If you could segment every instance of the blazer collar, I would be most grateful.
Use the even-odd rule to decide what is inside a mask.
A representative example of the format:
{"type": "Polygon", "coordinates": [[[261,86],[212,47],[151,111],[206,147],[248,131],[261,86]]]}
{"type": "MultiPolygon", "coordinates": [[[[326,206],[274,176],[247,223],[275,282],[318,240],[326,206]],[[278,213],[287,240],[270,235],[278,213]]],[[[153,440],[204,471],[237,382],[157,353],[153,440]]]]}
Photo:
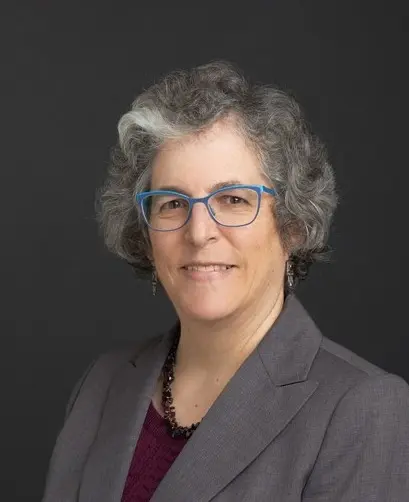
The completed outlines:
{"type": "Polygon", "coordinates": [[[265,366],[266,371],[276,386],[281,386],[304,381],[307,379],[309,372],[322,340],[322,335],[311,318],[298,300],[294,295],[289,295],[285,301],[282,311],[276,321],[258,345],[257,351],[265,366]]]}
{"type": "MultiPolygon", "coordinates": [[[[202,422],[174,462],[153,495],[152,502],[167,502],[172,499],[181,502],[191,502],[193,496],[195,502],[208,502],[248,465],[277,436],[317,389],[319,383],[308,379],[308,374],[321,342],[322,336],[295,296],[289,296],[279,317],[256,348],[239,368],[207,413],[202,422]]],[[[156,383],[173,338],[174,331],[170,330],[166,335],[152,343],[135,357],[116,375],[108,395],[98,434],[91,451],[84,472],[78,502],[109,502],[120,499],[134,451],[156,383]]]]}

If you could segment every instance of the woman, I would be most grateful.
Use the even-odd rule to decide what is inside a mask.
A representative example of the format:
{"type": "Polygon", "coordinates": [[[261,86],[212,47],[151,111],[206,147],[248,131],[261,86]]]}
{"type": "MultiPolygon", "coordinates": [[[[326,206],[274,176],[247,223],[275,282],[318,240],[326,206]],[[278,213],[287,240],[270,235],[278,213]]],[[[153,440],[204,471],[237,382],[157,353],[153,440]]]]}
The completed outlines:
{"type": "Polygon", "coordinates": [[[323,336],[293,293],[296,282],[305,276],[310,264],[324,256],[331,218],[336,205],[333,173],[320,142],[310,133],[294,100],[275,88],[250,83],[228,63],[216,62],[184,72],[174,72],[140,95],[119,123],[119,144],[113,157],[108,179],[101,195],[100,216],[108,247],[131,264],[137,274],[152,274],[153,292],[160,283],[177,311],[178,323],[169,332],[128,350],[104,355],[92,365],[75,388],[67,408],[66,420],[54,448],[43,502],[124,502],[150,500],[155,502],[262,501],[296,502],[409,501],[409,388],[402,378],[385,372],[323,336]]]}

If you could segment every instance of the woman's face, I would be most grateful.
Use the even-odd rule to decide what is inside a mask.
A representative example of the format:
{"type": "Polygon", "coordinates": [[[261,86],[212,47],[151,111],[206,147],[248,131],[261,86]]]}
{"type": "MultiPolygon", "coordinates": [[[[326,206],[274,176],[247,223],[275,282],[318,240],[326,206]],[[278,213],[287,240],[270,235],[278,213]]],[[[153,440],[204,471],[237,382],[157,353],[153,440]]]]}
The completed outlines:
{"type": "MultiPolygon", "coordinates": [[[[287,256],[282,247],[276,228],[271,206],[274,202],[272,195],[264,193],[261,198],[260,211],[255,221],[248,226],[238,227],[224,227],[217,224],[210,216],[205,205],[200,203],[193,205],[191,218],[185,226],[175,231],[161,232],[150,230],[153,258],[159,279],[173,304],[181,320],[189,318],[206,321],[216,321],[247,312],[251,315],[265,304],[273,306],[278,294],[282,291],[285,266],[287,256]],[[186,268],[189,264],[208,264],[234,265],[227,269],[214,269],[210,266],[193,271],[186,268]]],[[[258,158],[229,124],[216,123],[212,128],[198,136],[167,142],[156,157],[153,165],[151,191],[168,187],[192,197],[204,197],[214,190],[214,186],[228,181],[237,184],[267,184],[260,171],[258,158]]]]}

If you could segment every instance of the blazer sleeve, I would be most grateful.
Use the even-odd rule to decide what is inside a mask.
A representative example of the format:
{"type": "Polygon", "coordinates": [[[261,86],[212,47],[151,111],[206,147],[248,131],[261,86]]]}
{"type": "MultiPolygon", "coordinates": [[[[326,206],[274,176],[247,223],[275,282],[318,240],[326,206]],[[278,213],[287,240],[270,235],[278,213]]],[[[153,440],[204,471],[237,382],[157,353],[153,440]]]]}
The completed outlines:
{"type": "Polygon", "coordinates": [[[351,389],[341,399],[332,416],[314,466],[303,492],[302,502],[409,502],[409,385],[397,375],[388,374],[367,378],[351,389]]]}
{"type": "Polygon", "coordinates": [[[56,440],[46,476],[45,488],[42,502],[55,502],[59,501],[70,502],[76,502],[83,467],[86,461],[88,452],[91,447],[98,430],[99,422],[110,385],[115,373],[131,354],[126,350],[102,355],[92,362],[75,385],[68,401],[63,425],[56,440]]]}
{"type": "Polygon", "coordinates": [[[94,359],[88,366],[80,377],[76,382],[71,392],[66,406],[64,420],[64,424],[69,416],[78,397],[81,391],[81,389],[89,374],[96,363],[97,359],[94,359]]]}

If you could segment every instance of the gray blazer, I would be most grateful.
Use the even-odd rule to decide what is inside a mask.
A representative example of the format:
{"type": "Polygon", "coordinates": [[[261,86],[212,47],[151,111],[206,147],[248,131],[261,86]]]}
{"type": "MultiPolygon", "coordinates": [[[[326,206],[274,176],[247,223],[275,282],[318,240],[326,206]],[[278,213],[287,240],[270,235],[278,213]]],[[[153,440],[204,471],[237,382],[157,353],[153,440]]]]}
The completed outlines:
{"type": "MultiPolygon", "coordinates": [[[[295,297],[290,295],[276,323],[238,370],[212,406],[156,490],[151,502],[409,502],[409,387],[402,378],[384,371],[323,336],[295,297]]],[[[170,346],[172,331],[149,342],[137,350],[112,353],[101,356],[88,370],[74,391],[68,405],[66,419],[56,442],[49,468],[43,502],[119,502],[135,447],[160,371],[170,346]]]]}

